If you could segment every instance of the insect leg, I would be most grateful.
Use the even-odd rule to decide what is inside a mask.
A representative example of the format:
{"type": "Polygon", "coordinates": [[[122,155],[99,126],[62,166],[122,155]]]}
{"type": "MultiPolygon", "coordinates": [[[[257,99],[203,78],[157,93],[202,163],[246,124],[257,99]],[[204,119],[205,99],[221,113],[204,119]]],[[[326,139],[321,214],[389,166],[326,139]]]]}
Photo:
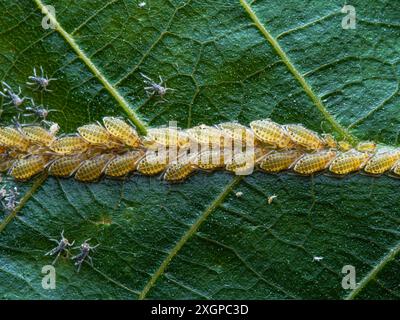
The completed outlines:
{"type": "Polygon", "coordinates": [[[59,251],[57,255],[54,260],[53,259],[52,265],[56,265],[55,264],[57,261],[61,253],[61,251],[59,251]]]}

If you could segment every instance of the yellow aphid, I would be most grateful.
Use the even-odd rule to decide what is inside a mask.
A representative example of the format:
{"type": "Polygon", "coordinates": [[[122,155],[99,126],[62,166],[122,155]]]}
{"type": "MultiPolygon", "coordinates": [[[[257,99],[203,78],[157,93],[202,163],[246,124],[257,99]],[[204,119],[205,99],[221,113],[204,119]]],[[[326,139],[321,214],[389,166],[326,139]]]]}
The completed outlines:
{"type": "Polygon", "coordinates": [[[87,159],[84,155],[78,154],[79,155],[66,156],[59,158],[52,162],[48,169],[48,173],[53,176],[60,177],[68,177],[72,175],[78,168],[83,161],[87,159]]]}
{"type": "Polygon", "coordinates": [[[370,157],[370,155],[366,153],[363,153],[353,149],[352,149],[344,153],[339,154],[331,163],[329,167],[329,171],[336,174],[341,175],[347,174],[362,169],[370,157]]]}
{"type": "Polygon", "coordinates": [[[344,152],[348,151],[352,149],[352,145],[348,142],[343,140],[338,142],[338,148],[339,150],[344,152]]]}
{"type": "Polygon", "coordinates": [[[173,128],[152,128],[147,131],[147,135],[143,141],[144,146],[152,148],[159,146],[171,147],[173,146],[177,148],[182,148],[187,146],[189,142],[189,138],[186,133],[177,129],[173,128]]]}
{"type": "Polygon", "coordinates": [[[222,146],[223,145],[224,137],[224,132],[214,127],[209,126],[205,125],[201,125],[185,130],[188,135],[190,139],[199,144],[204,145],[222,146]]]}
{"type": "Polygon", "coordinates": [[[245,146],[251,143],[254,144],[254,135],[252,131],[247,128],[247,127],[235,122],[225,122],[227,123],[222,123],[218,125],[218,129],[219,128],[229,137],[236,143],[236,141],[242,142],[242,146],[245,146]]]}
{"type": "Polygon", "coordinates": [[[168,153],[160,153],[158,154],[154,152],[149,152],[139,161],[137,165],[136,170],[142,174],[147,175],[153,175],[158,174],[165,170],[167,166],[168,162],[168,153]]]}
{"type": "Polygon", "coordinates": [[[266,172],[273,173],[279,172],[287,169],[303,154],[297,150],[285,150],[280,152],[276,151],[273,151],[267,154],[260,162],[259,166],[262,170],[266,172]]]}
{"type": "Polygon", "coordinates": [[[196,164],[198,168],[205,170],[212,170],[222,168],[224,167],[224,155],[222,151],[216,150],[210,150],[200,153],[195,159],[195,164],[196,164]]]}
{"type": "Polygon", "coordinates": [[[121,119],[113,117],[104,117],[103,120],[104,125],[109,133],[114,137],[118,139],[122,142],[128,146],[133,147],[137,147],[141,144],[139,136],[134,128],[121,119]]]}
{"type": "Polygon", "coordinates": [[[322,151],[308,154],[306,154],[297,161],[292,169],[297,173],[307,175],[315,173],[323,170],[327,168],[332,160],[334,159],[337,153],[331,150],[322,151]]]}
{"type": "Polygon", "coordinates": [[[105,170],[105,175],[113,177],[120,177],[124,176],[130,172],[134,171],[139,159],[143,156],[142,152],[135,151],[131,152],[128,152],[124,154],[116,156],[114,159],[109,162],[105,170]]]}
{"type": "Polygon", "coordinates": [[[301,125],[294,124],[290,124],[283,127],[289,132],[290,137],[295,144],[303,147],[309,150],[318,150],[324,147],[324,142],[318,134],[308,129],[301,125]]]}
{"type": "Polygon", "coordinates": [[[4,172],[10,169],[12,166],[15,160],[15,159],[6,154],[0,154],[0,172],[4,172]]]}
{"type": "Polygon", "coordinates": [[[57,153],[66,155],[68,154],[81,153],[87,150],[88,146],[88,144],[82,137],[78,136],[69,136],[65,137],[59,138],[53,141],[50,145],[50,149],[57,153]]]}
{"type": "Polygon", "coordinates": [[[0,129],[0,145],[7,148],[14,148],[22,151],[26,151],[30,145],[30,143],[28,139],[21,133],[16,129],[11,127],[3,127],[1,128],[0,129]]]}
{"type": "Polygon", "coordinates": [[[322,135],[323,141],[326,147],[336,149],[338,146],[338,144],[334,137],[330,134],[324,134],[322,135]]]}
{"type": "Polygon", "coordinates": [[[225,161],[227,162],[225,168],[228,171],[234,172],[235,174],[240,175],[247,175],[252,173],[254,169],[255,163],[255,155],[250,153],[236,153],[232,158],[232,159],[225,161]]]}
{"type": "Polygon", "coordinates": [[[85,125],[77,129],[81,137],[91,144],[98,145],[102,145],[110,147],[110,148],[115,147],[119,145],[112,137],[105,128],[97,124],[88,124],[90,125],[85,125]]]}
{"type": "Polygon", "coordinates": [[[169,165],[168,166],[163,175],[163,179],[170,182],[178,182],[183,180],[189,176],[195,169],[195,165],[192,164],[190,160],[183,160],[185,161],[181,161],[175,162],[169,165]]]}
{"type": "Polygon", "coordinates": [[[250,126],[253,131],[256,138],[262,142],[279,148],[286,148],[292,145],[292,141],[291,141],[290,137],[284,128],[278,124],[266,119],[264,120],[258,120],[250,122],[250,126]]]}
{"type": "Polygon", "coordinates": [[[369,160],[364,168],[364,171],[371,174],[382,174],[393,167],[393,166],[400,158],[400,150],[389,150],[391,151],[381,152],[376,154],[369,160]]]}
{"type": "Polygon", "coordinates": [[[42,171],[43,171],[48,161],[47,157],[40,155],[33,155],[16,161],[13,166],[10,170],[10,175],[19,180],[25,180],[30,178],[42,171]]]}
{"type": "Polygon", "coordinates": [[[375,142],[369,141],[365,141],[358,143],[358,145],[356,147],[357,150],[361,152],[367,152],[371,153],[375,152],[376,148],[377,147],[375,142]]]}
{"type": "Polygon", "coordinates": [[[41,145],[48,146],[55,140],[55,136],[49,131],[42,127],[38,126],[26,126],[28,127],[23,127],[22,130],[25,135],[29,140],[33,142],[41,145]]]}
{"type": "Polygon", "coordinates": [[[115,156],[111,154],[102,154],[90,159],[83,162],[76,172],[74,177],[79,181],[88,182],[97,180],[103,172],[106,166],[112,159],[115,156]]]}

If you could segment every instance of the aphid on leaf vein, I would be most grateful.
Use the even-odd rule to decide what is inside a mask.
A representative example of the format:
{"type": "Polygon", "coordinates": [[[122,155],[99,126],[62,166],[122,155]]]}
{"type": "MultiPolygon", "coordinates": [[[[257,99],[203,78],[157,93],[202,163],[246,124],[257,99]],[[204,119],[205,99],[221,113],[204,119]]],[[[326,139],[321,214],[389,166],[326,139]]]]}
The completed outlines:
{"type": "Polygon", "coordinates": [[[322,134],[322,138],[325,145],[326,146],[329,148],[336,149],[338,146],[338,144],[334,137],[330,134],[322,134]]]}
{"type": "Polygon", "coordinates": [[[371,141],[365,141],[358,143],[358,144],[355,149],[361,152],[366,152],[371,153],[375,152],[376,148],[377,147],[375,142],[371,141]]]}
{"type": "Polygon", "coordinates": [[[354,149],[352,149],[344,153],[339,154],[331,163],[329,167],[329,171],[335,174],[344,175],[362,169],[370,158],[370,154],[360,152],[354,149]]]}
{"type": "Polygon", "coordinates": [[[86,156],[82,154],[78,154],[76,155],[68,156],[64,156],[60,158],[53,161],[50,165],[48,169],[48,173],[53,176],[60,177],[68,177],[72,175],[78,168],[82,163],[82,162],[86,160],[86,156]]]}
{"type": "Polygon", "coordinates": [[[90,124],[79,127],[77,130],[81,137],[91,144],[96,145],[103,145],[108,147],[111,148],[121,146],[118,142],[114,140],[107,130],[101,126],[97,124],[90,124]]]}
{"type": "Polygon", "coordinates": [[[105,175],[113,177],[120,177],[124,176],[130,172],[134,171],[139,160],[139,159],[143,157],[143,153],[138,151],[134,151],[132,152],[128,152],[122,155],[118,155],[112,160],[108,164],[105,170],[105,175]]]}
{"type": "Polygon", "coordinates": [[[8,154],[4,153],[5,154],[0,154],[0,172],[4,172],[9,170],[12,166],[13,164],[16,160],[12,157],[11,158],[8,154]]]}
{"type": "Polygon", "coordinates": [[[66,154],[82,153],[86,151],[89,145],[88,144],[82,137],[78,136],[65,136],[67,137],[62,137],[55,140],[49,145],[50,149],[59,154],[63,154],[68,155],[66,154]]]}
{"type": "Polygon", "coordinates": [[[238,153],[233,155],[232,159],[227,160],[226,163],[225,170],[233,172],[237,175],[248,175],[252,173],[253,172],[256,161],[255,160],[255,155],[251,153],[238,153]]]}
{"type": "Polygon", "coordinates": [[[20,180],[25,180],[30,178],[44,170],[45,167],[48,161],[48,157],[41,155],[34,155],[21,159],[17,160],[13,165],[13,166],[10,170],[10,175],[14,177],[15,179],[20,180]]]}
{"type": "Polygon", "coordinates": [[[7,148],[13,148],[18,149],[22,151],[26,151],[29,148],[30,144],[28,139],[20,132],[16,129],[11,127],[2,127],[4,128],[0,128],[0,145],[1,145],[7,148]]]}
{"type": "Polygon", "coordinates": [[[162,154],[153,152],[149,152],[138,162],[136,170],[142,174],[145,175],[155,175],[160,173],[165,170],[167,166],[169,161],[169,157],[168,152],[162,154]]]}
{"type": "Polygon", "coordinates": [[[217,126],[220,129],[228,136],[234,141],[232,142],[238,141],[242,144],[243,148],[249,144],[254,144],[254,134],[247,127],[235,122],[225,122],[227,123],[222,123],[217,126]]]}
{"type": "Polygon", "coordinates": [[[72,245],[76,242],[74,241],[71,243],[69,242],[67,238],[64,237],[64,230],[62,230],[61,235],[61,240],[51,239],[50,240],[57,243],[57,246],[51,250],[46,253],[45,256],[49,255],[51,256],[56,255],[55,259],[53,260],[52,265],[54,265],[58,259],[61,254],[65,252],[69,253],[68,248],[73,246],[72,245]]]}
{"type": "Polygon", "coordinates": [[[121,119],[113,117],[104,117],[103,120],[104,125],[109,133],[114,137],[118,139],[122,142],[128,146],[133,147],[137,147],[141,144],[139,136],[134,128],[121,119]]]}
{"type": "Polygon", "coordinates": [[[224,159],[224,153],[220,150],[208,150],[203,152],[202,152],[195,158],[195,162],[196,166],[200,169],[207,170],[213,170],[222,168],[225,166],[224,159]]]}
{"type": "Polygon", "coordinates": [[[336,152],[332,150],[324,150],[326,151],[321,151],[313,153],[306,154],[298,160],[295,164],[293,168],[294,171],[300,174],[309,175],[323,170],[327,168],[332,160],[336,157],[336,152]]]}
{"type": "Polygon", "coordinates": [[[297,145],[299,145],[309,150],[318,150],[324,148],[324,142],[319,136],[319,135],[301,125],[294,124],[284,125],[284,127],[288,132],[293,142],[297,145]]]}
{"type": "Polygon", "coordinates": [[[393,166],[400,158],[400,151],[398,150],[391,150],[384,152],[380,152],[374,155],[368,162],[364,168],[364,171],[371,174],[382,174],[393,167],[393,166]]]}
{"type": "Polygon", "coordinates": [[[101,154],[91,159],[84,161],[80,167],[79,167],[74,176],[76,180],[84,182],[96,181],[100,177],[108,163],[114,158],[114,154],[101,154]]]}
{"type": "Polygon", "coordinates": [[[187,146],[189,142],[189,138],[186,133],[177,129],[173,128],[152,128],[147,131],[147,135],[143,140],[143,144],[148,148],[155,148],[160,145],[167,147],[171,147],[173,146],[177,148],[182,148],[187,146]]]}
{"type": "Polygon", "coordinates": [[[86,239],[81,245],[82,246],[74,247],[74,249],[75,249],[79,248],[81,251],[80,253],[75,256],[74,256],[70,259],[75,260],[76,260],[75,263],[76,266],[78,266],[77,272],[79,272],[83,263],[87,257],[89,261],[91,266],[93,267],[93,262],[91,257],[89,256],[90,252],[91,251],[95,250],[99,245],[98,243],[96,246],[89,246],[91,245],[87,242],[91,240],[90,239],[86,239]]]}
{"type": "Polygon", "coordinates": [[[182,161],[178,161],[171,164],[167,167],[163,175],[163,179],[166,181],[173,182],[177,182],[182,181],[186,178],[194,171],[196,167],[195,166],[189,159],[186,159],[182,161]]]}
{"type": "Polygon", "coordinates": [[[286,148],[292,146],[292,141],[290,137],[284,128],[278,124],[266,119],[263,120],[258,120],[250,122],[250,126],[253,131],[256,138],[260,141],[269,145],[280,148],[286,148]]]}
{"type": "Polygon", "coordinates": [[[55,140],[55,136],[49,131],[42,127],[38,126],[25,126],[27,127],[22,127],[22,131],[25,135],[30,141],[41,145],[48,146],[55,140]]]}
{"type": "Polygon", "coordinates": [[[196,142],[197,143],[203,145],[208,145],[212,146],[217,147],[223,146],[224,136],[224,132],[214,127],[209,126],[205,125],[200,125],[186,130],[187,135],[188,133],[189,138],[196,142]]]}
{"type": "Polygon", "coordinates": [[[344,140],[338,142],[338,148],[339,150],[344,152],[348,151],[352,149],[352,145],[348,142],[344,140]]]}
{"type": "Polygon", "coordinates": [[[21,93],[21,88],[19,87],[18,93],[14,93],[12,89],[7,83],[3,82],[2,83],[5,88],[4,91],[6,93],[4,93],[0,91],[0,95],[4,97],[4,98],[8,98],[10,100],[5,105],[11,104],[18,109],[19,105],[20,106],[28,99],[32,101],[32,99],[27,97],[20,97],[21,93]]]}
{"type": "Polygon", "coordinates": [[[42,66],[40,66],[41,75],[37,75],[36,68],[33,68],[33,76],[29,76],[28,79],[34,82],[27,82],[27,84],[31,86],[33,85],[37,85],[37,88],[35,89],[40,89],[44,91],[52,91],[48,89],[47,88],[50,82],[51,81],[58,80],[55,78],[48,78],[48,76],[45,76],[42,66]]]}
{"type": "Polygon", "coordinates": [[[265,156],[261,161],[259,165],[260,169],[266,172],[272,173],[276,173],[287,169],[303,154],[298,150],[284,150],[279,152],[277,151],[272,151],[265,156]]]}

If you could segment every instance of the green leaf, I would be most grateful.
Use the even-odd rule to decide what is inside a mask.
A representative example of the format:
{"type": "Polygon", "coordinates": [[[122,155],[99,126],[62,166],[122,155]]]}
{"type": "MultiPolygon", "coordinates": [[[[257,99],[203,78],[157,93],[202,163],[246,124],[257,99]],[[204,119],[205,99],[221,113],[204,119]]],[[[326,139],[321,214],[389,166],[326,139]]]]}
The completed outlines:
{"type": "MultiPolygon", "coordinates": [[[[63,132],[71,132],[80,125],[99,120],[106,115],[127,116],[144,134],[146,127],[162,125],[173,119],[182,127],[233,120],[246,124],[255,119],[270,118],[280,123],[302,123],[311,129],[355,141],[369,139],[385,144],[398,145],[399,111],[400,43],[399,6],[393,1],[352,0],[356,13],[356,29],[342,29],[343,1],[157,0],[146,0],[143,9],[136,0],[82,1],[48,1],[56,10],[50,21],[56,25],[56,30],[42,28],[44,2],[40,0],[0,1],[0,78],[15,88],[20,85],[25,93],[56,111],[50,113],[49,120],[58,121],[63,132]],[[157,80],[159,74],[174,91],[168,92],[165,104],[146,96],[141,72],[157,80]],[[34,67],[42,66],[49,75],[59,79],[50,84],[51,93],[32,92],[25,84],[34,67]]],[[[182,184],[168,185],[158,179],[135,175],[124,181],[106,179],[94,184],[40,177],[28,183],[17,183],[22,199],[20,206],[8,216],[2,214],[0,228],[0,297],[8,299],[274,299],[301,298],[356,299],[400,298],[399,251],[400,247],[398,179],[355,175],[340,179],[325,176],[303,177],[288,174],[268,175],[257,172],[244,178],[222,173],[198,173],[182,184]],[[52,257],[44,256],[54,245],[50,238],[58,238],[63,229],[67,238],[79,244],[89,237],[92,245],[101,244],[92,254],[94,265],[85,263],[78,274],[71,260],[61,256],[56,265],[56,290],[42,289],[42,267],[52,263],[52,257]],[[357,285],[355,289],[343,289],[344,265],[355,266],[357,285]],[[277,196],[270,205],[266,199],[273,195],[277,196]]],[[[1,121],[8,124],[12,115],[5,106],[1,121]]]]}

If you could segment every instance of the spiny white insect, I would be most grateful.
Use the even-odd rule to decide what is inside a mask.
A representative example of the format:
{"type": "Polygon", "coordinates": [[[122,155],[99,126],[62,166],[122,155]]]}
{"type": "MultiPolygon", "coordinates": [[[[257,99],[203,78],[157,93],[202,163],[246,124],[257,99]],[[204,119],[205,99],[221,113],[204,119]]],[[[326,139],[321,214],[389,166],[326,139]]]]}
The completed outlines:
{"type": "Polygon", "coordinates": [[[35,66],[33,69],[33,76],[30,76],[27,78],[33,82],[27,82],[28,85],[32,86],[37,85],[36,90],[40,89],[41,90],[50,92],[52,90],[47,89],[47,88],[51,81],[57,80],[57,78],[48,78],[47,74],[46,76],[43,69],[41,65],[40,67],[40,71],[41,71],[40,75],[37,74],[35,66]]]}
{"type": "Polygon", "coordinates": [[[151,96],[157,95],[162,99],[158,103],[167,101],[164,97],[168,90],[173,91],[176,89],[169,88],[168,89],[164,82],[160,74],[159,77],[160,82],[158,83],[157,83],[147,76],[142,73],[140,73],[144,80],[145,78],[144,83],[148,85],[148,86],[144,88],[146,91],[146,95],[151,96]]]}
{"type": "Polygon", "coordinates": [[[86,239],[80,246],[74,247],[74,249],[78,249],[79,248],[81,250],[80,253],[71,258],[72,260],[76,260],[74,265],[78,266],[77,272],[79,272],[81,268],[82,263],[84,262],[87,257],[89,261],[91,266],[93,267],[93,262],[91,257],[89,256],[90,252],[97,248],[100,244],[98,244],[94,246],[92,246],[87,242],[91,240],[92,239],[86,239]]]}
{"type": "Polygon", "coordinates": [[[27,99],[31,101],[33,104],[33,102],[32,98],[26,97],[20,97],[22,93],[20,87],[18,87],[18,93],[14,93],[12,89],[7,83],[3,81],[2,83],[5,88],[4,87],[4,92],[0,91],[0,95],[4,97],[9,99],[9,102],[5,103],[5,105],[7,105],[11,104],[18,109],[18,107],[22,105],[27,99]]]}
{"type": "Polygon", "coordinates": [[[313,262],[319,262],[324,259],[324,257],[318,256],[314,256],[313,258],[313,262]]]}
{"type": "Polygon", "coordinates": [[[243,195],[243,192],[239,192],[241,191],[237,192],[236,191],[235,196],[239,198],[240,197],[243,195]]]}
{"type": "Polygon", "coordinates": [[[140,2],[138,5],[139,8],[144,8],[146,6],[146,2],[140,2]]]}
{"type": "Polygon", "coordinates": [[[57,246],[52,249],[45,254],[45,256],[51,255],[50,256],[56,255],[55,259],[53,260],[52,265],[54,265],[58,259],[60,255],[64,252],[67,252],[67,254],[69,253],[68,248],[73,246],[72,245],[76,242],[74,240],[71,244],[68,239],[64,237],[64,230],[62,230],[61,234],[61,238],[60,240],[54,239],[49,239],[52,241],[57,243],[57,246]]]}

